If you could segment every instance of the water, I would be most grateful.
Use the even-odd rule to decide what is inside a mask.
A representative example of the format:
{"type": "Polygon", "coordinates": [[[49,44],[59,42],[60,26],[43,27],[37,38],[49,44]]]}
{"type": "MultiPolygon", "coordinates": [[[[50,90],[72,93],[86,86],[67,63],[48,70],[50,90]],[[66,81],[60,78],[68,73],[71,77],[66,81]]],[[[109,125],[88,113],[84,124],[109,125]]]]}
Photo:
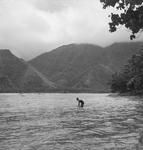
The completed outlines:
{"type": "Polygon", "coordinates": [[[143,105],[142,101],[138,98],[110,96],[107,94],[21,94],[0,94],[0,150],[97,150],[130,149],[135,150],[135,148],[138,143],[139,133],[143,126],[143,105]],[[85,100],[85,108],[78,108],[77,105],[76,97],[79,97],[85,100]]]}

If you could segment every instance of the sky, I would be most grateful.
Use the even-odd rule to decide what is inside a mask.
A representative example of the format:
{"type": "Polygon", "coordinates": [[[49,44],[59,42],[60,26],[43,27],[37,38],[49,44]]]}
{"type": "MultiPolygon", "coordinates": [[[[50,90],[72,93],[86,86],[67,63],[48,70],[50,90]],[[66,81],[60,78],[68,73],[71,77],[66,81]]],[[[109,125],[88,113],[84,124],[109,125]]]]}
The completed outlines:
{"type": "MultiPolygon", "coordinates": [[[[106,10],[103,9],[100,0],[0,0],[0,48],[10,49],[15,55],[24,59],[28,60],[42,53],[47,52],[57,47],[68,44],[75,43],[89,43],[98,45],[103,47],[111,44],[117,42],[129,41],[130,32],[123,27],[119,27],[118,31],[114,33],[110,33],[108,23],[111,20],[108,16],[111,11],[110,9],[106,10]]],[[[140,40],[143,38],[140,36],[135,40],[140,40]]]]}

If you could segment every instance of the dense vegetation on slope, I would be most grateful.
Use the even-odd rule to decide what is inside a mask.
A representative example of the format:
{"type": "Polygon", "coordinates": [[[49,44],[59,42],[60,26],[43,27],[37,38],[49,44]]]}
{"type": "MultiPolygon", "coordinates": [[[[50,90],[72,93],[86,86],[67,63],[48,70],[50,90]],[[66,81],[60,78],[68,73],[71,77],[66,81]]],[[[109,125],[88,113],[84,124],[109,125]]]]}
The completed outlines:
{"type": "Polygon", "coordinates": [[[27,66],[21,61],[23,60],[20,60],[16,57],[8,50],[0,50],[0,91],[4,92],[5,90],[6,92],[10,90],[10,92],[14,90],[14,91],[19,90],[20,86],[20,83],[21,77],[24,73],[27,68],[27,66]]]}
{"type": "Polygon", "coordinates": [[[102,80],[100,76],[104,75],[104,80],[108,81],[110,72],[111,72],[108,68],[104,62],[104,57],[103,49],[100,47],[92,45],[84,44],[79,45],[71,44],[72,45],[63,46],[52,51],[48,53],[46,53],[38,57],[31,61],[30,62],[35,68],[41,72],[46,76],[52,81],[59,85],[61,85],[64,89],[64,86],[67,90],[68,88],[77,89],[82,89],[81,91],[86,89],[90,90],[99,91],[104,90],[102,91],[109,89],[107,84],[104,83],[104,85],[102,84],[102,80]]]}
{"type": "Polygon", "coordinates": [[[143,94],[143,50],[140,50],[140,51],[132,56],[128,61],[128,62],[121,71],[120,73],[117,73],[113,75],[112,79],[110,85],[111,83],[111,88],[113,92],[125,93],[128,92],[132,94],[143,94]]]}
{"type": "Polygon", "coordinates": [[[32,67],[23,60],[18,58],[12,54],[9,50],[0,50],[0,92],[36,92],[50,89],[54,88],[54,84],[51,82],[46,83],[32,67]]]}
{"type": "Polygon", "coordinates": [[[128,58],[132,56],[141,46],[142,43],[137,42],[139,43],[116,43],[107,47],[103,48],[95,45],[87,44],[73,44],[62,46],[50,52],[45,53],[41,55],[30,61],[30,64],[34,66],[38,71],[42,73],[48,78],[52,81],[66,89],[74,89],[82,91],[87,90],[87,91],[104,92],[108,92],[110,89],[108,82],[111,78],[113,72],[118,71],[120,70],[122,66],[126,63],[128,58]]]}
{"type": "MultiPolygon", "coordinates": [[[[113,73],[116,72],[118,73],[125,63],[127,63],[127,59],[131,57],[140,48],[142,43],[116,43],[112,45],[105,48],[100,47],[95,45],[87,44],[72,44],[60,47],[50,52],[41,55],[27,63],[23,60],[18,58],[12,54],[9,50],[0,50],[0,92],[110,92],[110,87],[108,83],[111,78],[113,73]]],[[[121,92],[127,89],[124,81],[125,77],[121,76],[121,74],[114,75],[114,80],[117,80],[119,83],[118,77],[123,78],[121,84],[122,82],[122,88],[120,88],[121,92]]],[[[116,87],[115,83],[111,85],[116,88],[112,88],[113,91],[117,91],[116,87]]],[[[129,78],[128,75],[126,78],[129,78]]]]}

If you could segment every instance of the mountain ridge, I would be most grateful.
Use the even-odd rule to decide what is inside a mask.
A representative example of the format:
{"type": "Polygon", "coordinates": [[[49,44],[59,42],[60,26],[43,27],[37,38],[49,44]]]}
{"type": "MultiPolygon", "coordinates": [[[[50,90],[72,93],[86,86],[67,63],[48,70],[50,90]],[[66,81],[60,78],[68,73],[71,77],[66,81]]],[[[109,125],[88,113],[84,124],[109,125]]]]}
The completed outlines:
{"type": "Polygon", "coordinates": [[[127,60],[140,49],[142,48],[143,42],[135,42],[131,43],[127,42],[122,43],[115,43],[109,46],[105,47],[101,47],[96,45],[90,44],[74,44],[64,45],[57,48],[49,52],[44,53],[27,62],[24,60],[15,56],[10,50],[6,49],[0,49],[0,92],[110,92],[110,88],[108,83],[111,79],[113,72],[119,72],[122,68],[124,64],[126,64],[127,60]]]}
{"type": "Polygon", "coordinates": [[[110,79],[112,75],[113,72],[118,71],[120,70],[127,60],[129,58],[133,55],[132,54],[136,53],[141,46],[142,42],[128,43],[122,42],[124,43],[115,43],[107,47],[101,47],[96,45],[88,44],[72,44],[61,46],[49,52],[47,52],[35,58],[28,62],[32,65],[46,76],[52,81],[66,88],[90,89],[94,89],[96,91],[109,91],[109,87],[107,83],[110,79]]]}
{"type": "Polygon", "coordinates": [[[37,92],[45,88],[49,89],[56,88],[56,87],[52,85],[52,82],[48,82],[48,80],[46,77],[47,83],[41,77],[36,71],[36,69],[26,62],[22,59],[19,58],[12,54],[10,50],[6,49],[6,50],[1,49],[3,50],[0,50],[0,92],[32,92],[37,91],[37,92]]]}

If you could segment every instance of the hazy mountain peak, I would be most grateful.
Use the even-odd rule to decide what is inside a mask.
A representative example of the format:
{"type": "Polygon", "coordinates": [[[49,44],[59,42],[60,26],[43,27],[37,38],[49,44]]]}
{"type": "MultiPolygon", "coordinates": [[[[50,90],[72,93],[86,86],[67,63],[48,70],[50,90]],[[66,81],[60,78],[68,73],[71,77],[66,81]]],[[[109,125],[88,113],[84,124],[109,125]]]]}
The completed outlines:
{"type": "Polygon", "coordinates": [[[132,55],[133,54],[137,52],[140,47],[141,43],[140,42],[136,43],[128,43],[124,42],[122,43],[115,43],[107,47],[103,48],[99,46],[90,44],[74,44],[64,45],[55,49],[54,50],[47,53],[41,55],[30,61],[31,64],[39,71],[49,78],[50,80],[67,88],[90,89],[94,90],[95,91],[107,91],[109,90],[109,86],[107,84],[113,72],[118,71],[121,69],[121,68],[132,55]]]}
{"type": "Polygon", "coordinates": [[[13,55],[9,49],[0,49],[0,54],[11,55],[9,54],[13,55]]]}

